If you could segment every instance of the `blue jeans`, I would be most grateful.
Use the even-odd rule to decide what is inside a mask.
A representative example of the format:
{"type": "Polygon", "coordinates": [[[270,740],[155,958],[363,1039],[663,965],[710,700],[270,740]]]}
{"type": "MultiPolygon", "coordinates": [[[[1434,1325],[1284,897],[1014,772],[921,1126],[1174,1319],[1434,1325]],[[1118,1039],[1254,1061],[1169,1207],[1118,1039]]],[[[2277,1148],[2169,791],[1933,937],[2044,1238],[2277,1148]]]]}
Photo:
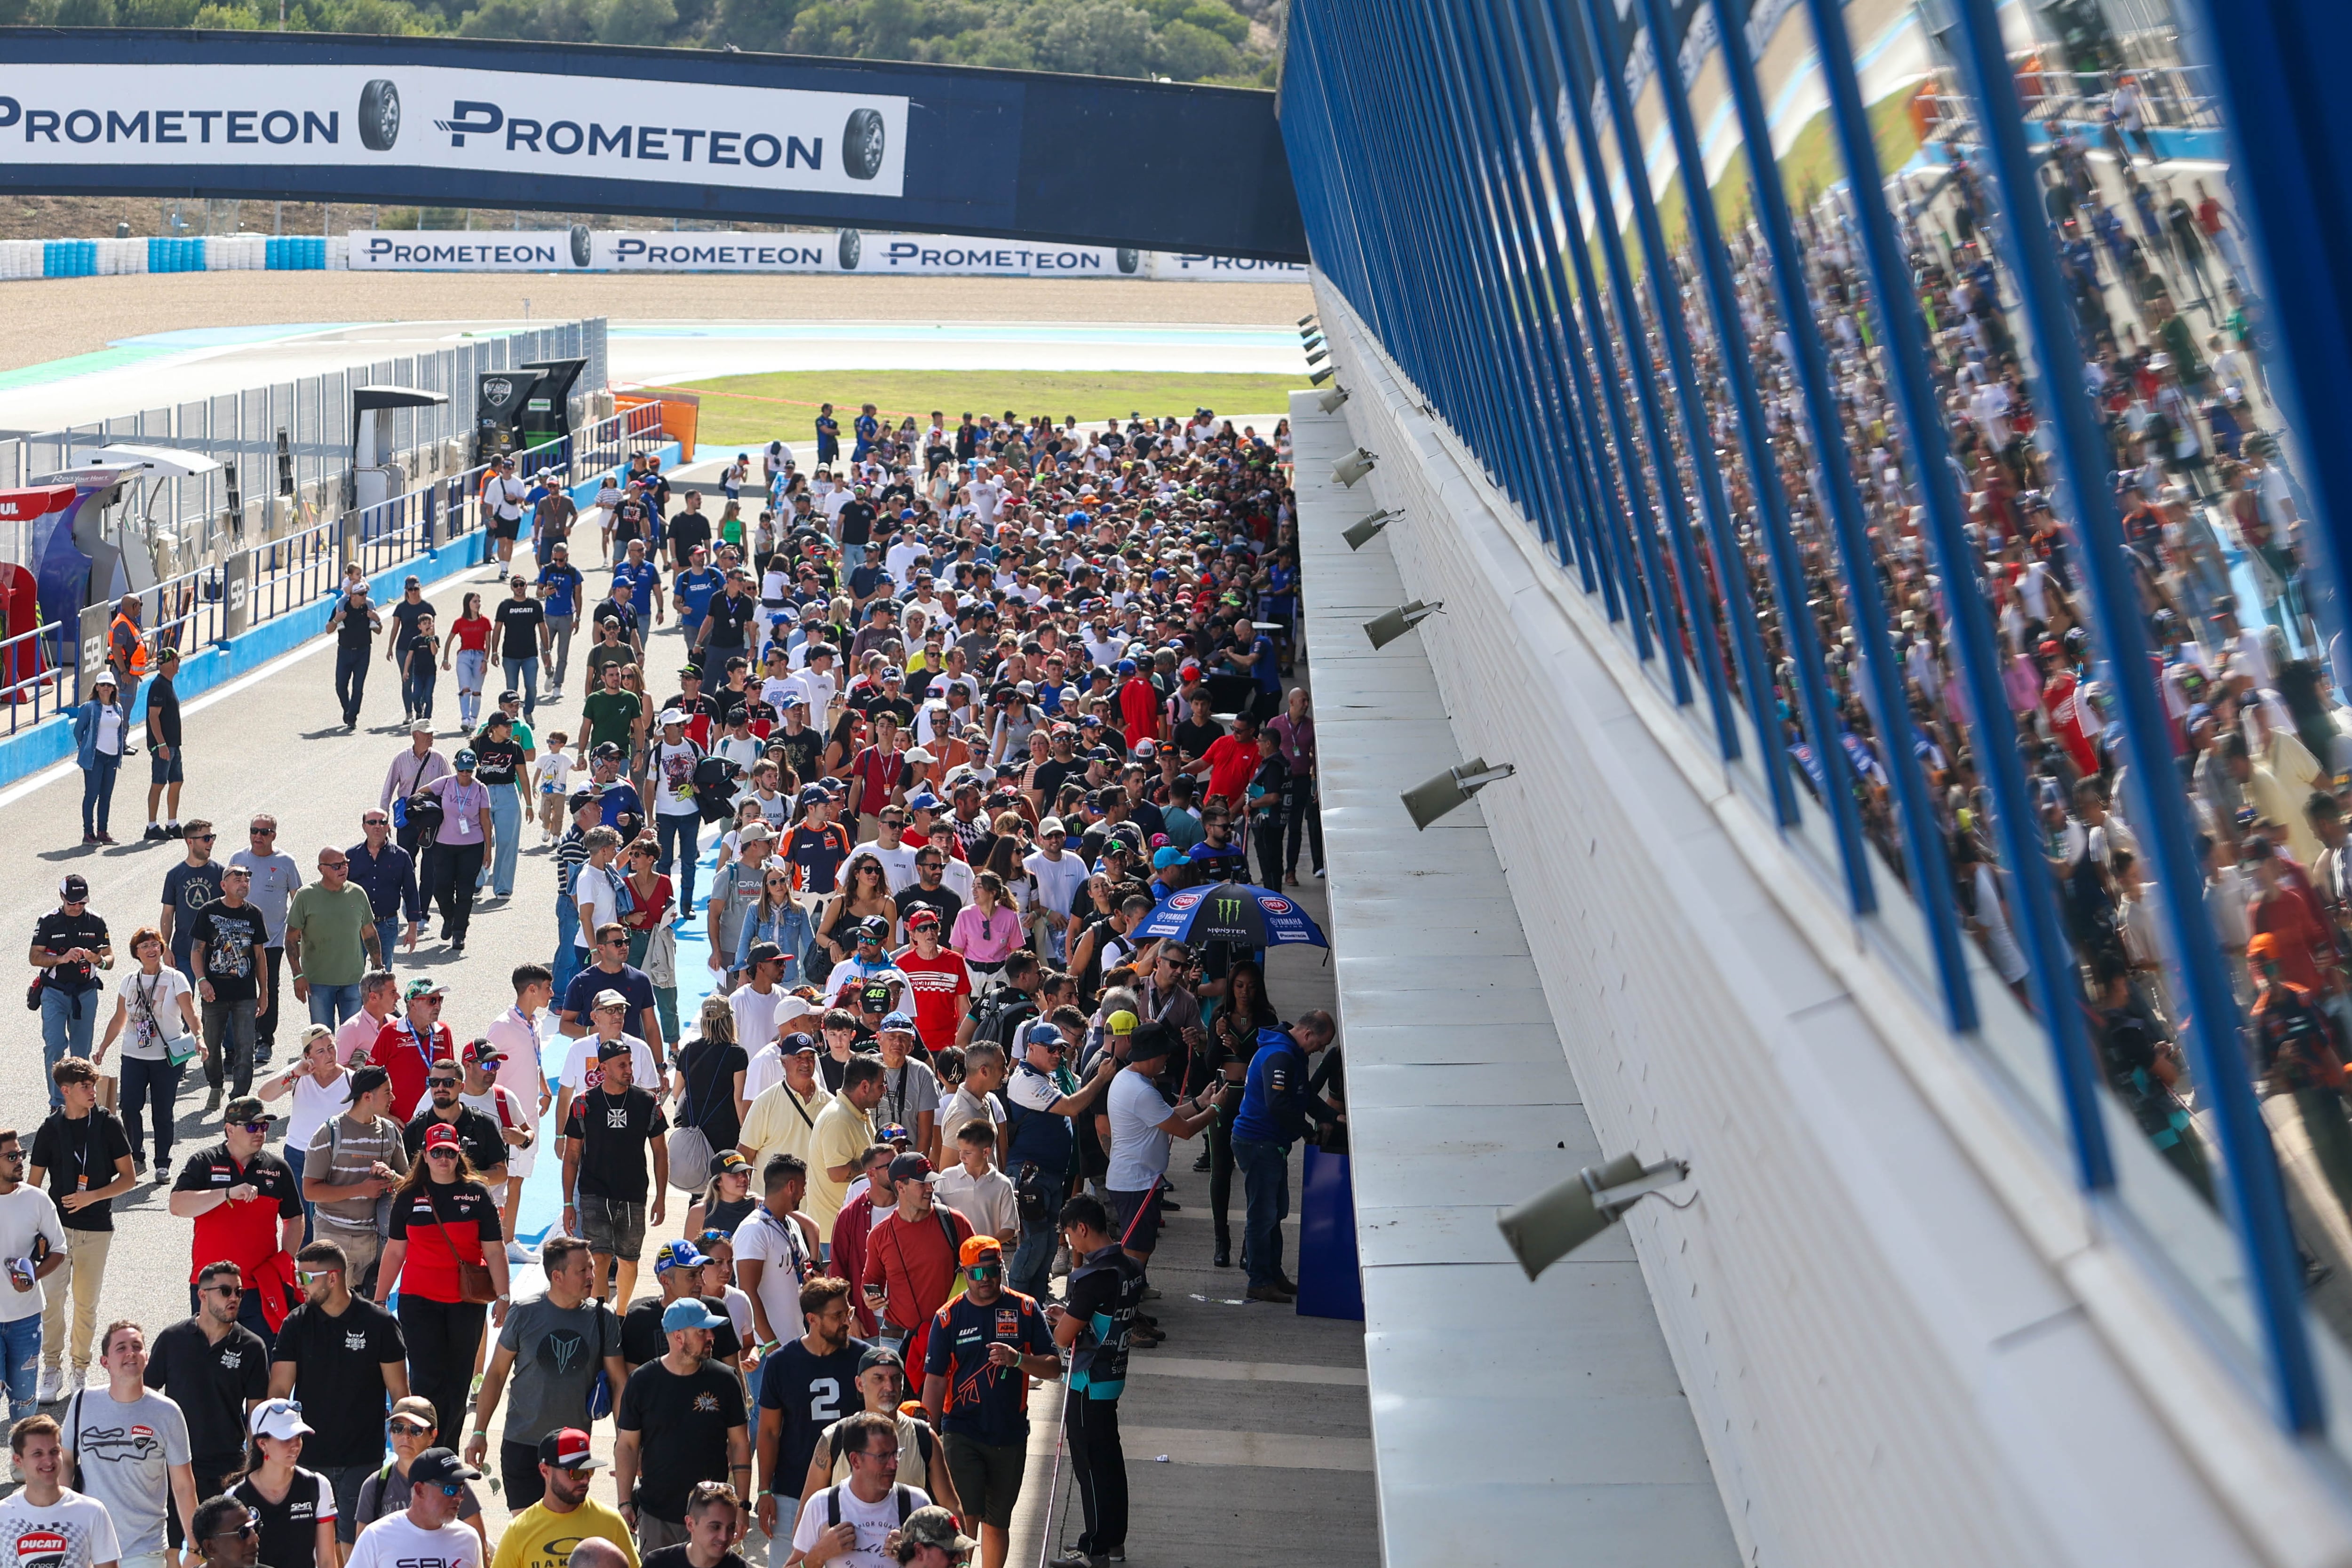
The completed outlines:
{"type": "Polygon", "coordinates": [[[108,829],[111,797],[121,763],[121,754],[97,753],[91,767],[85,770],[82,811],[85,836],[103,834],[108,829]]]}
{"type": "Polygon", "coordinates": [[[1049,1293],[1050,1273],[1058,1241],[1058,1231],[1050,1220],[1045,1226],[1033,1229],[1025,1227],[1008,1270],[1008,1287],[1044,1301],[1049,1293]]]}
{"type": "Polygon", "coordinates": [[[44,1073],[52,1110],[63,1104],[58,1088],[47,1074],[64,1056],[70,1054],[87,1060],[90,1055],[96,1015],[104,998],[103,989],[96,988],[73,997],[51,986],[44,985],[41,993],[44,1073]]]}
{"type": "Polygon", "coordinates": [[[1282,1277],[1282,1236],[1279,1222],[1288,1215],[1287,1173],[1288,1149],[1284,1145],[1236,1139],[1232,1143],[1235,1163],[1244,1178],[1246,1199],[1244,1262],[1251,1286],[1277,1284],[1282,1277]]]}
{"type": "Polygon", "coordinates": [[[42,1313],[36,1312],[16,1320],[0,1322],[0,1354],[5,1356],[11,1422],[37,1413],[37,1393],[42,1332],[42,1313]]]}
{"type": "Polygon", "coordinates": [[[392,916],[378,918],[376,925],[383,967],[387,971],[393,970],[395,950],[404,927],[404,922],[396,911],[392,916]]]}
{"type": "Polygon", "coordinates": [[[355,726],[361,710],[365,683],[371,661],[372,646],[364,644],[355,647],[338,645],[334,678],[335,690],[347,726],[355,726]]]}
{"type": "Polygon", "coordinates": [[[699,815],[692,812],[674,814],[656,812],[655,818],[660,852],[656,869],[660,875],[670,876],[674,863],[683,862],[677,876],[678,900],[676,916],[689,914],[695,909],[695,876],[699,855],[698,841],[699,815]]]}
{"type": "Polygon", "coordinates": [[[523,694],[524,716],[527,721],[535,712],[540,660],[536,657],[523,659],[501,658],[501,666],[504,678],[504,689],[518,689],[523,694]]]}
{"type": "Polygon", "coordinates": [[[457,679],[460,727],[469,734],[475,730],[477,718],[481,710],[483,678],[487,669],[488,656],[486,650],[460,649],[455,655],[455,667],[457,679]]]}
{"type": "Polygon", "coordinates": [[[496,841],[492,861],[485,865],[477,885],[488,888],[499,897],[512,897],[524,814],[520,797],[512,786],[492,786],[489,790],[490,814],[496,841]]]}
{"type": "Polygon", "coordinates": [[[569,896],[559,895],[556,914],[557,945],[551,967],[554,981],[554,995],[559,1003],[566,992],[570,981],[578,972],[583,963],[582,952],[576,944],[579,924],[577,905],[569,896]]]}
{"type": "Polygon", "coordinates": [[[854,570],[864,563],[866,558],[868,548],[865,543],[843,543],[840,548],[845,570],[854,570]]]}
{"type": "Polygon", "coordinates": [[[361,1009],[362,988],[359,983],[331,985],[310,982],[308,1006],[311,1023],[338,1026],[361,1009]]]}
{"type": "Polygon", "coordinates": [[[404,705],[411,716],[430,716],[437,677],[437,668],[420,653],[413,661],[413,667],[403,681],[404,705]]]}
{"type": "Polygon", "coordinates": [[[158,1166],[169,1162],[174,1126],[176,1092],[185,1066],[166,1060],[152,1061],[125,1055],[121,1060],[119,1103],[133,1154],[138,1154],[143,1147],[142,1111],[152,1108],[154,1134],[154,1156],[158,1166]]]}

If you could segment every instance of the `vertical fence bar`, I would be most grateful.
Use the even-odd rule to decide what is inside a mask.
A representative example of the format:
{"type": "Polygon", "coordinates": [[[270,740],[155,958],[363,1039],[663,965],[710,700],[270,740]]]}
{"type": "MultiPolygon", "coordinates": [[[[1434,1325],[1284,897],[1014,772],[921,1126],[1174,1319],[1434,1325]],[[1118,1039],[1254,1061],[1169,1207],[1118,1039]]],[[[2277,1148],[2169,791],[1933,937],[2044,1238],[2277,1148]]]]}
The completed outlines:
{"type": "MultiPolygon", "coordinates": [[[[2064,498],[2084,546],[2081,561],[2112,673],[2138,800],[2132,821],[2146,822],[2191,1010],[2184,1024],[2198,1080],[2211,1102],[2226,1173],[2225,1201],[2244,1261],[2270,1368],[2277,1417],[2289,1431],[2315,1434],[2326,1428],[2326,1409],[2302,1301],[2301,1270],[2273,1145],[2246,1072],[2234,1000],[2202,900],[2203,883],[2185,803],[2175,787],[2168,727],[2152,680],[2135,583],[2124,570],[2122,531],[2105,478],[2105,444],[2095,423],[2074,328],[2046,230],[2034,219],[2038,189],[2022,131],[2022,113],[1990,0],[1958,0],[1959,53],[2002,199],[2016,277],[2037,352],[2064,498]]],[[[1836,6],[1815,5],[1828,18],[1815,23],[1822,52],[1847,47],[1836,6]]]]}

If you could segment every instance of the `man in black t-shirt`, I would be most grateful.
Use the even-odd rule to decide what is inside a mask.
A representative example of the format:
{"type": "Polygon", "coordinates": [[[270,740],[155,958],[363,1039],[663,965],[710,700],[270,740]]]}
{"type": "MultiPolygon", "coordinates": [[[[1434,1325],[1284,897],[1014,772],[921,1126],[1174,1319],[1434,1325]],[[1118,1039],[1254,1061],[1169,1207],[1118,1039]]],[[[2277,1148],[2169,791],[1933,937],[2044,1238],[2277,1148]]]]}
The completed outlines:
{"type": "Polygon", "coordinates": [[[524,695],[524,715],[527,722],[535,710],[538,679],[542,663],[547,664],[552,676],[551,651],[552,636],[543,602],[530,596],[530,579],[519,572],[510,578],[511,597],[498,605],[493,617],[499,628],[501,665],[506,687],[520,689],[524,695]]]}
{"type": "Polygon", "coordinates": [[[713,599],[706,611],[697,646],[704,652],[703,666],[709,669],[714,658],[722,661],[727,654],[742,654],[747,649],[751,625],[759,612],[758,601],[751,592],[748,574],[739,569],[729,572],[724,591],[713,599]]]}
{"type": "Polygon", "coordinates": [[[221,868],[221,896],[205,907],[195,920],[190,959],[196,976],[207,1052],[205,1066],[211,1091],[205,1111],[219,1110],[225,1072],[229,1073],[234,1093],[241,1098],[250,1091],[257,1015],[269,1005],[266,989],[258,984],[268,939],[262,914],[247,901],[251,872],[246,866],[231,865],[221,868]]]}
{"type": "Polygon", "coordinates": [[[615,1417],[614,1475],[623,1514],[635,1531],[641,1552],[684,1542],[686,1507],[691,1489],[699,1481],[731,1481],[740,1498],[751,1491],[751,1457],[741,1385],[732,1371],[709,1363],[714,1333],[729,1322],[694,1297],[670,1302],[661,1317],[668,1348],[663,1356],[638,1368],[628,1379],[615,1417]]]}
{"type": "MultiPolygon", "coordinates": [[[[242,1466],[247,1410],[268,1394],[269,1353],[260,1337],[236,1322],[241,1298],[220,1295],[217,1285],[241,1285],[240,1272],[234,1264],[214,1263],[199,1275],[199,1312],[161,1331],[151,1345],[143,1382],[173,1400],[185,1419],[197,1498],[219,1496],[225,1478],[242,1466]]],[[[175,1549],[183,1544],[184,1526],[173,1499],[168,1521],[168,1541],[175,1549]]]]}
{"type": "Polygon", "coordinates": [[[408,1396],[404,1339],[394,1315],[372,1301],[352,1294],[347,1282],[348,1259],[338,1243],[316,1240],[299,1249],[298,1262],[306,1301],[288,1316],[278,1333],[269,1370],[269,1396],[299,1399],[314,1431],[304,1441],[303,1464],[327,1477],[336,1493],[339,1538],[348,1543],[357,1536],[359,1488],[383,1463],[386,1399],[408,1396]]]}
{"type": "Polygon", "coordinates": [[[701,510],[702,494],[698,490],[687,492],[685,510],[667,523],[665,542],[674,570],[687,570],[694,548],[709,546],[713,538],[710,522],[701,510]]]}
{"type": "Polygon", "coordinates": [[[658,1292],[632,1303],[623,1319],[622,1354],[631,1372],[666,1354],[667,1342],[661,1322],[663,1314],[675,1301],[698,1300],[725,1321],[726,1326],[712,1329],[709,1359],[736,1367],[741,1343],[726,1312],[726,1301],[699,1294],[700,1269],[709,1261],[689,1240],[678,1239],[665,1243],[657,1253],[655,1266],[658,1292]]]}
{"type": "MultiPolygon", "coordinates": [[[[59,885],[60,906],[40,916],[31,943],[32,962],[41,973],[40,999],[45,1065],[51,1070],[68,1054],[89,1059],[96,1019],[104,995],[95,969],[110,966],[112,956],[106,923],[88,908],[89,886],[85,877],[74,873],[64,877],[59,885]]],[[[52,1111],[63,1103],[54,1081],[48,1092],[52,1111]]]]}
{"type": "Polygon", "coordinates": [[[876,507],[866,497],[865,486],[857,486],[852,500],[841,507],[837,516],[838,541],[841,545],[845,566],[854,570],[864,559],[872,537],[871,530],[878,514],[876,507]]]}
{"type": "Polygon", "coordinates": [[[598,1084],[572,1100],[566,1121],[562,1152],[563,1228],[589,1241],[600,1288],[607,1279],[609,1265],[618,1259],[617,1298],[626,1302],[633,1289],[646,1227],[663,1222],[668,1174],[667,1145],[659,1136],[669,1125],[653,1095],[632,1085],[634,1065],[627,1036],[597,1044],[598,1084]],[[647,1154],[651,1154],[651,1209],[648,1215],[647,1154]]]}
{"type": "Polygon", "coordinates": [[[58,1062],[51,1073],[54,1090],[62,1095],[63,1105],[44,1122],[32,1137],[26,1184],[46,1187],[58,1210],[67,1243],[67,1269],[48,1278],[42,1329],[43,1368],[40,1387],[50,1398],[62,1397],[61,1363],[67,1347],[66,1313],[68,1292],[73,1305],[72,1364],[76,1389],[87,1381],[100,1293],[112,1235],[111,1199],[128,1193],[137,1181],[128,1137],[116,1113],[97,1105],[98,1072],[88,1060],[71,1056],[58,1062]]]}
{"type": "Polygon", "coordinates": [[[403,1128],[403,1142],[412,1160],[420,1155],[427,1133],[436,1123],[447,1123],[456,1129],[467,1160],[476,1174],[475,1178],[495,1193],[506,1180],[509,1149],[499,1124],[492,1117],[461,1103],[462,1071],[453,1062],[438,1060],[429,1066],[425,1081],[429,1100],[403,1128]]]}

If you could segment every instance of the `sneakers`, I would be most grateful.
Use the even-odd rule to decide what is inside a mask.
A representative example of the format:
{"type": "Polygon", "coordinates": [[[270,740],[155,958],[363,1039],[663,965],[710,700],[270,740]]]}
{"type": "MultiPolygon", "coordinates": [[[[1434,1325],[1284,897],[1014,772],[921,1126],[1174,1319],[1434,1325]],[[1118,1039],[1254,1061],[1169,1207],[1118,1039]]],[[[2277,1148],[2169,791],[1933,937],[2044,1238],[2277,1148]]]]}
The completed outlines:
{"type": "Polygon", "coordinates": [[[205,1109],[207,1113],[218,1111],[223,1098],[223,1090],[215,1085],[210,1090],[205,1109]]]}
{"type": "Polygon", "coordinates": [[[1050,1560],[1046,1568],[1100,1568],[1110,1560],[1105,1555],[1091,1554],[1074,1549],[1050,1560]]]}
{"type": "Polygon", "coordinates": [[[538,1261],[538,1256],[528,1247],[517,1240],[509,1240],[507,1247],[507,1256],[509,1263],[518,1265],[528,1265],[538,1261]]]}
{"type": "Polygon", "coordinates": [[[36,1398],[38,1404],[49,1404],[57,1402],[65,1396],[65,1387],[62,1368],[57,1365],[46,1365],[40,1372],[36,1398]]]}
{"type": "Polygon", "coordinates": [[[1282,1304],[1295,1303],[1296,1298],[1294,1293],[1283,1290],[1277,1284],[1251,1285],[1244,1293],[1249,1301],[1282,1304]]]}
{"type": "Polygon", "coordinates": [[[149,1162],[144,1150],[135,1150],[133,1154],[135,1176],[143,1176],[149,1169],[149,1162]]]}
{"type": "Polygon", "coordinates": [[[152,821],[147,824],[142,836],[143,841],[163,841],[170,836],[160,823],[152,821]]]}

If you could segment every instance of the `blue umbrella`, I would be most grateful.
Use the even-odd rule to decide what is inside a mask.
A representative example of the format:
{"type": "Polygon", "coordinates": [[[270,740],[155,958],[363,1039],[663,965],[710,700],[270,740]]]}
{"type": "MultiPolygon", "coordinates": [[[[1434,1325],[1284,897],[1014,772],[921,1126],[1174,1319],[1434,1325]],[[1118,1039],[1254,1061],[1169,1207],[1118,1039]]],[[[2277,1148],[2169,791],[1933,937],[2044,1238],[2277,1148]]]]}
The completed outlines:
{"type": "Polygon", "coordinates": [[[1223,942],[1252,947],[1299,943],[1328,947],[1328,938],[1296,902],[1273,891],[1247,883],[1228,882],[1181,890],[1167,896],[1132,935],[1135,940],[1168,938],[1195,943],[1223,942]]]}

